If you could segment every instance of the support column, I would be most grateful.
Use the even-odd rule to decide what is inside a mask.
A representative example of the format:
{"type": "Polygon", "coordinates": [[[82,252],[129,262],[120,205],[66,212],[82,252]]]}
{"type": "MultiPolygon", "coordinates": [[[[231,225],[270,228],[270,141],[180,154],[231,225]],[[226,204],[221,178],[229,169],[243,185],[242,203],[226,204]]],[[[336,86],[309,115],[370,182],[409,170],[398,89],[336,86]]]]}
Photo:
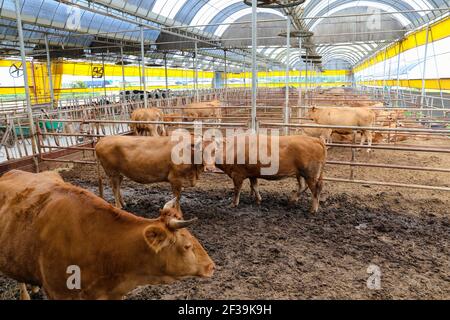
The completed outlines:
{"type": "MultiPolygon", "coordinates": [[[[400,62],[401,54],[402,42],[399,43],[399,44],[397,64],[397,107],[401,106],[400,105],[400,62]]],[[[403,106],[403,103],[402,104],[403,106]]]]}
{"type": "Polygon", "coordinates": [[[252,97],[251,120],[251,128],[255,133],[257,129],[256,126],[256,120],[257,112],[256,114],[257,98],[257,75],[258,77],[257,70],[257,0],[252,1],[252,97]]]}
{"type": "Polygon", "coordinates": [[[47,70],[49,82],[50,99],[51,105],[51,109],[55,108],[56,104],[55,103],[54,89],[53,82],[51,67],[51,62],[49,50],[48,36],[46,33],[44,36],[46,52],[47,64],[47,70]]]}
{"type": "Polygon", "coordinates": [[[122,84],[123,90],[125,93],[126,89],[125,72],[124,63],[123,52],[123,48],[122,45],[120,49],[121,59],[121,63],[122,79],[122,84]]]}
{"type": "Polygon", "coordinates": [[[17,25],[19,40],[21,58],[23,71],[24,84],[26,99],[26,106],[30,129],[33,158],[35,167],[35,171],[39,172],[38,160],[37,155],[36,134],[36,130],[32,111],[30,93],[30,89],[28,81],[28,76],[27,63],[25,54],[24,39],[22,25],[20,4],[19,0],[15,0],[16,17],[17,21],[17,25]]]}
{"type": "Polygon", "coordinates": [[[164,60],[165,76],[165,86],[167,92],[169,88],[168,80],[168,76],[167,61],[167,54],[165,51],[164,56],[164,60]]]}
{"type": "Polygon", "coordinates": [[[426,74],[426,65],[428,54],[429,37],[429,33],[430,29],[429,24],[427,24],[426,40],[425,47],[424,59],[423,72],[422,82],[421,101],[421,108],[423,108],[425,100],[426,90],[426,78],[425,80],[426,74]]]}
{"type": "Polygon", "coordinates": [[[147,90],[146,83],[145,64],[145,58],[144,39],[144,31],[142,26],[141,25],[140,30],[141,38],[140,36],[141,44],[141,51],[142,71],[142,80],[144,95],[144,107],[147,108],[148,108],[148,103],[147,90]]]}
{"type": "Polygon", "coordinates": [[[102,52],[102,61],[103,77],[103,85],[105,100],[107,95],[106,88],[106,71],[105,66],[104,55],[102,52]]]}
{"type": "MultiPolygon", "coordinates": [[[[302,40],[300,36],[299,38],[299,68],[298,66],[299,71],[298,86],[299,84],[298,93],[299,97],[298,98],[298,108],[297,117],[301,118],[302,117],[304,116],[304,112],[303,108],[300,109],[301,106],[302,108],[302,80],[301,82],[302,74],[301,61],[303,60],[301,59],[302,53],[302,40]]],[[[299,119],[299,123],[303,122],[301,121],[303,120],[299,119]]]]}
{"type": "Polygon", "coordinates": [[[227,51],[228,50],[224,49],[224,83],[225,93],[224,91],[225,100],[227,104],[227,106],[229,105],[228,100],[228,73],[227,56],[227,51]]]}
{"type": "Polygon", "coordinates": [[[308,71],[309,65],[308,58],[308,54],[307,49],[305,53],[306,57],[306,61],[305,78],[305,99],[306,103],[307,103],[309,95],[308,89],[309,83],[308,71]]]}
{"type": "Polygon", "coordinates": [[[194,80],[195,96],[196,102],[199,102],[199,98],[198,81],[198,45],[196,41],[195,43],[194,62],[194,80]]]}
{"type": "MultiPolygon", "coordinates": [[[[290,29],[291,23],[289,15],[287,18],[287,28],[286,59],[286,76],[285,83],[286,87],[285,92],[285,100],[284,119],[284,123],[285,125],[289,124],[289,84],[290,76],[289,78],[290,66],[290,29]]],[[[285,135],[289,135],[289,128],[285,127],[284,131],[285,135]]]]}

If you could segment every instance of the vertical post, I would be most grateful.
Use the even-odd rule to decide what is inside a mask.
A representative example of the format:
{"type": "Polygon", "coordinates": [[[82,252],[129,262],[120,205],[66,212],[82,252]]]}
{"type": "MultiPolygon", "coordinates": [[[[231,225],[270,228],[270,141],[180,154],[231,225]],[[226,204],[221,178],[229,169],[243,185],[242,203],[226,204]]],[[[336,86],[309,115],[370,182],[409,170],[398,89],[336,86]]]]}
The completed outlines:
{"type": "Polygon", "coordinates": [[[123,52],[123,48],[122,45],[120,49],[121,59],[121,63],[122,79],[122,84],[123,90],[125,93],[126,89],[125,72],[124,63],[123,52]]]}
{"type": "Polygon", "coordinates": [[[308,89],[309,83],[308,70],[309,66],[308,59],[308,52],[306,49],[306,60],[305,79],[305,102],[308,103],[308,98],[307,98],[309,95],[308,89]]]}
{"type": "Polygon", "coordinates": [[[32,112],[30,93],[30,89],[28,81],[28,72],[27,68],[25,52],[23,31],[22,27],[21,12],[19,0],[15,0],[16,17],[17,21],[17,25],[19,40],[21,58],[23,71],[24,84],[26,99],[26,105],[29,123],[30,128],[32,148],[33,158],[34,163],[36,172],[39,172],[39,168],[37,156],[36,135],[36,130],[32,112]]]}
{"type": "Polygon", "coordinates": [[[168,77],[167,60],[167,52],[165,52],[164,55],[164,60],[165,76],[165,84],[166,90],[168,93],[169,86],[168,81],[168,77]]]}
{"type": "MultiPolygon", "coordinates": [[[[389,105],[392,106],[392,101],[391,90],[392,86],[391,85],[387,85],[388,89],[388,97],[389,105]]],[[[388,70],[387,81],[391,81],[391,77],[392,65],[391,61],[389,61],[389,66],[388,70]]]]}
{"type": "MultiPolygon", "coordinates": [[[[285,125],[289,124],[289,84],[290,76],[289,78],[290,66],[290,26],[291,22],[289,16],[287,16],[287,28],[286,59],[286,77],[285,81],[286,86],[285,93],[285,100],[284,119],[284,123],[285,125]]],[[[289,135],[289,128],[286,126],[284,131],[285,135],[289,135]]]]}
{"type": "Polygon", "coordinates": [[[144,107],[147,108],[148,108],[148,103],[147,90],[146,83],[145,64],[145,58],[144,39],[144,31],[142,25],[140,28],[140,32],[141,38],[140,36],[141,44],[141,51],[142,71],[142,80],[144,95],[144,107]]]}
{"type": "Polygon", "coordinates": [[[229,105],[228,100],[228,72],[227,55],[227,51],[228,50],[224,49],[224,77],[225,99],[227,106],[229,105]]]}
{"type": "Polygon", "coordinates": [[[48,35],[46,34],[44,35],[46,51],[47,63],[47,70],[49,82],[50,99],[51,103],[51,108],[52,110],[55,106],[55,100],[53,83],[51,67],[51,62],[49,50],[48,35]]]}
{"type": "Polygon", "coordinates": [[[382,83],[383,101],[385,101],[385,96],[386,78],[386,73],[387,55],[387,46],[384,51],[384,55],[383,72],[383,81],[382,83]]]}
{"type": "Polygon", "coordinates": [[[397,68],[397,107],[400,106],[400,70],[400,66],[402,42],[401,41],[398,45],[398,51],[397,68]]]}
{"type": "Polygon", "coordinates": [[[103,85],[105,100],[107,95],[106,90],[106,75],[105,64],[104,55],[102,52],[102,61],[103,77],[103,85]]]}
{"type": "Polygon", "coordinates": [[[252,97],[251,120],[251,129],[256,133],[256,120],[257,112],[256,114],[257,96],[257,0],[252,0],[252,97]]]}
{"type": "Polygon", "coordinates": [[[195,42],[194,63],[194,80],[195,96],[196,102],[199,102],[199,98],[198,81],[198,46],[197,42],[195,42]]]}
{"type": "MultiPolygon", "coordinates": [[[[298,109],[299,107],[297,114],[299,118],[303,117],[304,115],[304,109],[300,107],[302,107],[302,80],[301,82],[302,76],[302,71],[301,64],[302,58],[301,60],[302,52],[302,40],[300,36],[299,39],[299,68],[298,66],[299,71],[298,86],[299,84],[298,95],[299,95],[298,100],[298,109]]],[[[299,119],[299,123],[303,122],[301,121],[303,120],[299,119]]]]}
{"type": "Polygon", "coordinates": [[[426,40],[425,47],[424,59],[423,72],[422,82],[421,101],[421,108],[423,108],[425,99],[426,89],[426,78],[425,80],[426,74],[426,66],[428,54],[429,37],[429,33],[430,29],[429,24],[427,24],[426,40]]]}

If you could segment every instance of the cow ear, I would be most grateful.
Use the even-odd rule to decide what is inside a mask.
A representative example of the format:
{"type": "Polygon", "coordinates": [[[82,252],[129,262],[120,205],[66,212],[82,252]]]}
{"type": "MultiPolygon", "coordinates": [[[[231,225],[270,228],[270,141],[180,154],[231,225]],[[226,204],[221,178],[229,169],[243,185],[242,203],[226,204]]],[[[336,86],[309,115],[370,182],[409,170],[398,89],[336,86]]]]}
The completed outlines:
{"type": "Polygon", "coordinates": [[[167,230],[162,227],[152,225],[147,227],[144,231],[144,236],[145,240],[151,249],[156,253],[160,252],[161,250],[169,244],[169,235],[167,230]]]}

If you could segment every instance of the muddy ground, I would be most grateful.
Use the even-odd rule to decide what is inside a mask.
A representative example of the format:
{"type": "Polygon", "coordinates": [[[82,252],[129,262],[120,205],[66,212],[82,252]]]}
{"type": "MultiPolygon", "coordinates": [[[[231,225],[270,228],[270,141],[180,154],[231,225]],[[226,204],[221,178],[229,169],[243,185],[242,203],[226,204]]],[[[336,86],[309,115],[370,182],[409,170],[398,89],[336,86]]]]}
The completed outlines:
{"type": "MultiPolygon", "coordinates": [[[[232,197],[232,183],[224,174],[204,174],[199,184],[183,193],[182,202],[185,218],[198,217],[200,221],[190,229],[201,241],[217,265],[217,270],[212,279],[192,279],[169,285],[140,287],[128,294],[127,299],[450,299],[450,198],[447,192],[419,190],[326,182],[319,213],[313,216],[308,213],[310,197],[306,193],[296,206],[290,206],[287,200],[290,193],[295,187],[294,179],[272,182],[261,181],[262,206],[256,206],[250,196],[248,183],[244,188],[239,209],[228,208],[232,197]],[[381,273],[381,290],[370,290],[367,286],[369,265],[379,266],[381,273]]],[[[156,217],[158,210],[172,196],[168,184],[144,186],[125,180],[123,189],[128,211],[146,217],[156,217]]],[[[361,179],[446,186],[450,186],[450,174],[364,168],[357,168],[355,179],[361,179]]],[[[450,167],[450,157],[446,155],[384,151],[377,150],[369,159],[363,151],[357,155],[360,162],[391,163],[433,167],[450,167]]],[[[97,192],[96,168],[76,166],[61,173],[67,181],[97,192]]],[[[18,298],[18,291],[15,282],[0,276],[0,299],[18,298]]],[[[348,178],[349,167],[328,166],[326,176],[348,178]]],[[[349,161],[350,150],[330,149],[330,159],[349,161]]],[[[109,186],[106,190],[107,201],[113,201],[109,186]]],[[[40,292],[34,298],[44,298],[40,292]]]]}

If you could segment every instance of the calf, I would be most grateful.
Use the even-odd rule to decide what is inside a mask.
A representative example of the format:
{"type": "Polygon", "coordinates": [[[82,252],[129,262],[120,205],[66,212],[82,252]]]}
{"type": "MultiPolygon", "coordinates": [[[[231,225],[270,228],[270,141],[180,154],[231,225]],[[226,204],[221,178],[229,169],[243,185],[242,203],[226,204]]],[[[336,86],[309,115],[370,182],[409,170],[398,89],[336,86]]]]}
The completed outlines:
{"type": "Polygon", "coordinates": [[[50,299],[120,299],[128,292],[140,285],[169,283],[188,277],[209,277],[213,274],[214,264],[204,249],[195,237],[185,229],[192,221],[183,221],[175,208],[175,200],[169,202],[161,211],[158,219],[141,218],[113,207],[92,193],[64,182],[57,173],[49,172],[34,174],[13,170],[0,177],[0,272],[22,283],[22,297],[29,298],[24,283],[42,287],[50,299]],[[71,273],[79,275],[79,281],[70,282],[71,273]]]}

